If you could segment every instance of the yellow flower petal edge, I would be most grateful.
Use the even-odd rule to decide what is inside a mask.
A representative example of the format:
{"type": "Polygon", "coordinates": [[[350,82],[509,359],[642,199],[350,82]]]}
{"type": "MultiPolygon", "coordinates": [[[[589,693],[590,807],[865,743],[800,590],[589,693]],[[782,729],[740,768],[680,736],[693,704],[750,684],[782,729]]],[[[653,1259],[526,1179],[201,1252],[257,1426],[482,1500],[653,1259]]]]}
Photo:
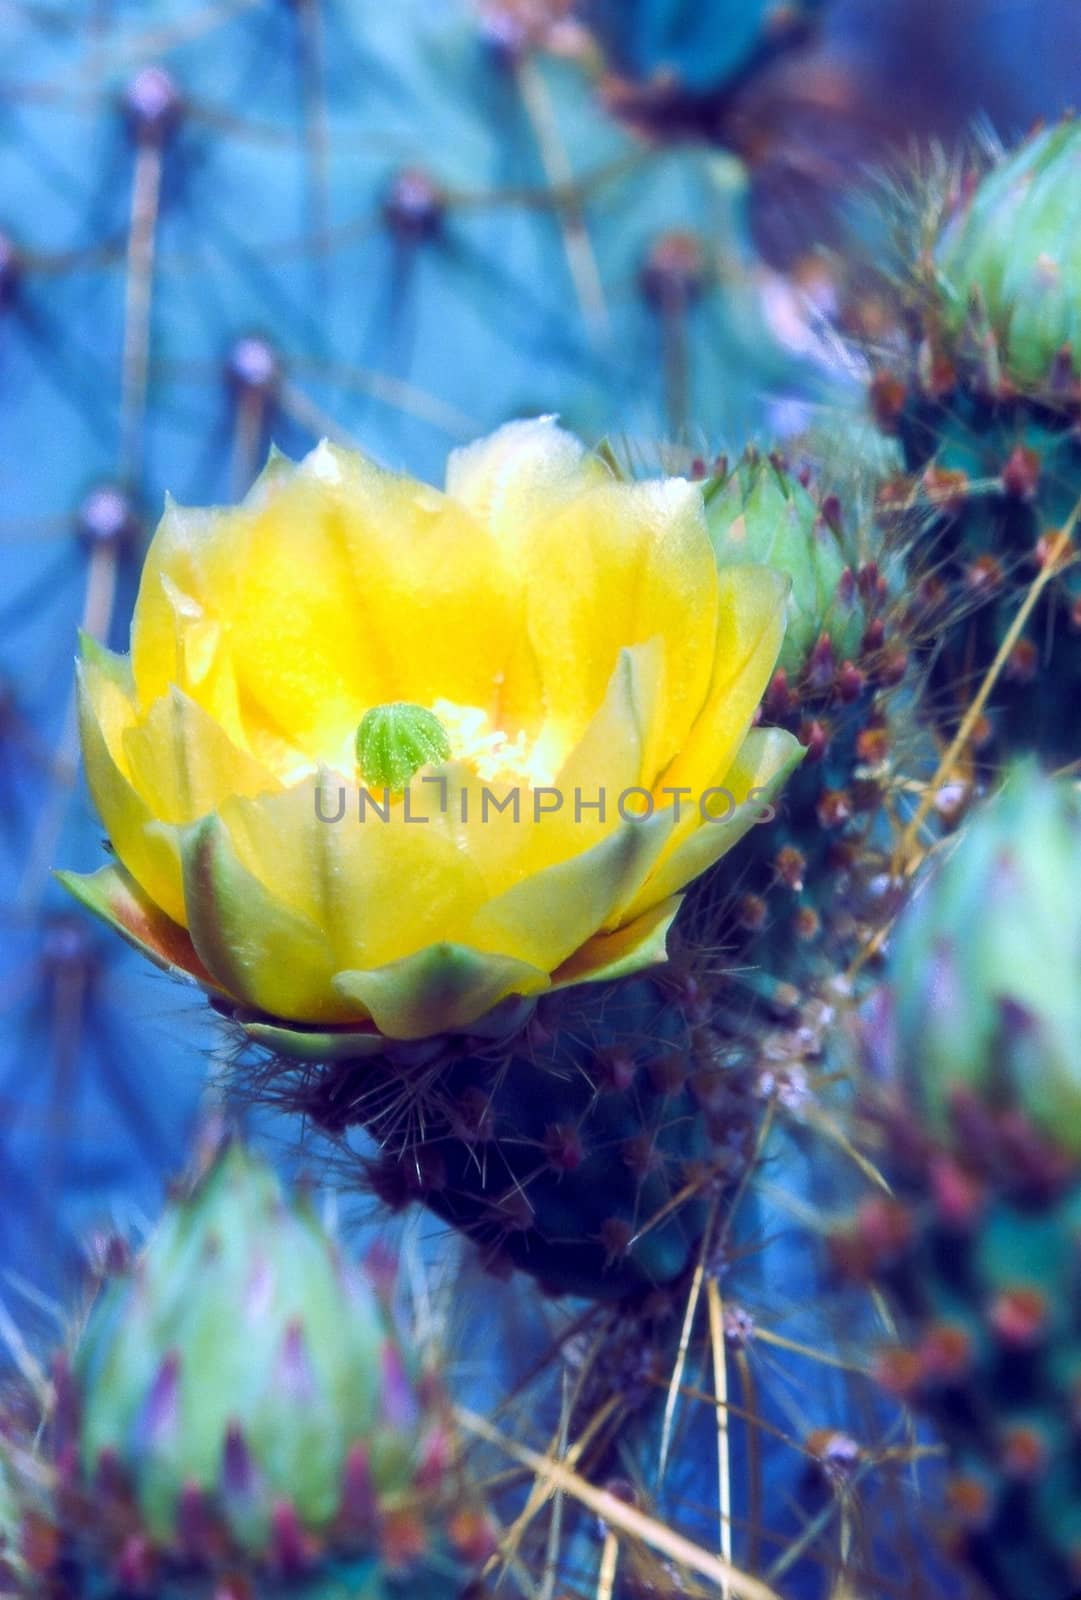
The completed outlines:
{"type": "Polygon", "coordinates": [[[198,984],[212,994],[223,995],[223,991],[203,966],[186,930],[175,923],[157,906],[144,895],[139,886],[122,867],[108,865],[91,874],[57,873],[57,879],[83,907],[109,924],[130,944],[160,969],[173,976],[198,984]]]}
{"type": "Polygon", "coordinates": [[[753,726],[783,639],[787,580],[763,567],[716,568],[699,485],[677,478],[627,483],[551,417],[515,422],[451,456],[442,491],[324,442],[296,465],[277,455],[238,507],[189,510],[169,502],[145,560],[128,659],[83,641],[79,718],[89,784],[117,860],[91,876],[60,875],[69,890],[160,966],[191,978],[267,1047],[311,1061],[365,1054],[395,1040],[414,1050],[450,1031],[496,1035],[544,991],[624,976],[662,960],[683,890],[751,828],[802,752],[788,733],[753,726]],[[392,773],[401,790],[368,790],[358,767],[375,729],[424,729],[401,762],[366,761],[366,775],[392,773]],[[719,790],[736,811],[718,821],[707,800],[719,790]]]}

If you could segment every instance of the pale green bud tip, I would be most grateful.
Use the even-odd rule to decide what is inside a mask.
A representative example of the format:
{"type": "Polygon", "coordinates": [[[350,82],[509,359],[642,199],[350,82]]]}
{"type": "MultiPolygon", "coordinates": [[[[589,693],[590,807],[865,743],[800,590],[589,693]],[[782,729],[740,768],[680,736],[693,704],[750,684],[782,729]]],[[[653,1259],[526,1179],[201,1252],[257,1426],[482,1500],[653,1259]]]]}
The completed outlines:
{"type": "Polygon", "coordinates": [[[356,737],[356,754],[361,780],[372,790],[402,791],[420,767],[447,761],[451,754],[451,744],[445,728],[433,712],[421,706],[404,702],[396,702],[374,707],[361,720],[356,737]]]}

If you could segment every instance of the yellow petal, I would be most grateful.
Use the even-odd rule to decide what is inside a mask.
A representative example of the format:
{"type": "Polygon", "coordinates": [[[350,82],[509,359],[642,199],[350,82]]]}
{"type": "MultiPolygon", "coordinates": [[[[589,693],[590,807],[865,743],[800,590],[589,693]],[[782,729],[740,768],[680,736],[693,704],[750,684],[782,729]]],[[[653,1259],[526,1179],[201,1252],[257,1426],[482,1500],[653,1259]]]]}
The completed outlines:
{"type": "Polygon", "coordinates": [[[769,822],[761,820],[771,798],[806,752],[797,739],[785,730],[770,728],[750,730],[733,762],[720,769],[688,805],[683,824],[652,874],[627,906],[621,909],[621,922],[642,915],[652,905],[681,890],[733,848],[753,825],[769,826],[769,822]],[[706,804],[718,820],[704,821],[699,803],[714,786],[726,791],[706,804]],[[729,816],[728,796],[733,804],[729,816]]]}
{"type": "Polygon", "coordinates": [[[747,565],[723,569],[718,576],[718,620],[715,655],[707,698],[687,738],[661,780],[661,787],[686,787],[692,791],[693,804],[735,756],[757,710],[774,669],[784,634],[789,579],[765,566],[747,565]]]}
{"type": "MultiPolygon", "coordinates": [[[[492,534],[502,565],[501,581],[507,594],[515,596],[516,612],[523,606],[527,572],[526,549],[537,525],[553,519],[565,507],[589,489],[611,480],[609,468],[573,435],[559,427],[553,416],[510,422],[483,439],[453,452],[447,460],[446,491],[492,534]]],[[[539,723],[541,692],[539,670],[528,630],[523,626],[517,629],[504,665],[498,700],[492,712],[497,723],[510,728],[535,728],[539,723]]]]}
{"type": "Polygon", "coordinates": [[[134,707],[126,700],[119,676],[111,674],[100,652],[82,662],[78,674],[79,721],[85,771],[90,792],[117,856],[143,890],[175,923],[184,924],[185,914],[178,843],[174,829],[161,822],[130,781],[123,766],[122,743],[134,707]],[[109,742],[122,752],[117,760],[109,742]]]}
{"type": "Polygon", "coordinates": [[[241,610],[230,617],[230,639],[238,674],[251,697],[286,734],[299,731],[313,756],[345,765],[360,716],[373,706],[399,700],[430,706],[440,698],[490,711],[499,703],[506,668],[521,632],[519,608],[503,582],[492,538],[459,505],[426,485],[381,471],[359,456],[324,445],[258,518],[246,569],[241,610]]]}
{"type": "Polygon", "coordinates": [[[138,712],[130,660],[110,650],[88,634],[80,632],[80,657],[76,666],[77,682],[90,707],[101,734],[114,761],[127,776],[128,771],[123,750],[124,735],[137,719],[138,712]]]}
{"type": "Polygon", "coordinates": [[[603,926],[618,905],[634,894],[660,853],[671,827],[668,817],[656,816],[649,820],[620,824],[591,848],[527,877],[479,911],[470,928],[470,942],[490,951],[503,951],[546,971],[553,971],[603,926]]]}
{"type": "MultiPolygon", "coordinates": [[[[237,522],[243,545],[239,583],[227,606],[218,607],[214,597],[206,598],[221,622],[218,647],[229,658],[245,723],[259,730],[272,729],[310,759],[347,760],[352,736],[365,708],[396,696],[381,642],[373,636],[333,488],[314,475],[296,473],[253,518],[237,522]]],[[[410,530],[399,527],[400,538],[407,540],[410,530]]]]}
{"type": "Polygon", "coordinates": [[[643,783],[644,732],[651,724],[660,689],[662,649],[659,639],[620,652],[603,701],[546,793],[521,786],[516,813],[508,785],[488,785],[498,805],[482,801],[478,780],[466,771],[447,768],[454,785],[448,797],[448,824],[462,815],[456,787],[464,782],[470,792],[470,827],[455,827],[455,843],[474,860],[493,899],[524,879],[585,852],[620,827],[619,801],[628,789],[648,786],[643,783]]]}
{"type": "MultiPolygon", "coordinates": [[[[609,827],[620,796],[631,788],[652,787],[651,754],[652,731],[660,715],[666,668],[664,642],[656,636],[647,641],[619,650],[603,701],[559,771],[555,784],[572,802],[579,790],[584,801],[604,791],[609,827]]],[[[583,815],[600,818],[594,810],[583,815]]]]}
{"type": "Polygon", "coordinates": [[[400,698],[427,705],[439,698],[495,710],[504,694],[523,699],[504,679],[524,637],[519,600],[504,581],[493,539],[462,507],[430,487],[380,470],[362,456],[323,445],[290,473],[280,467],[267,491],[234,511],[196,512],[169,504],[147,556],[133,622],[132,654],[140,701],[146,707],[175,684],[221,721],[234,742],[251,746],[265,759],[274,735],[284,746],[302,749],[311,760],[346,761],[358,721],[371,706],[400,698]]]}
{"type": "Polygon", "coordinates": [[[122,744],[125,760],[134,785],[158,819],[170,823],[187,824],[211,812],[232,795],[253,795],[280,788],[278,781],[261,763],[235,746],[218,723],[180,690],[173,688],[152,706],[139,723],[124,730],[122,744]]]}
{"type": "Polygon", "coordinates": [[[583,492],[612,478],[609,469],[572,434],[560,428],[553,416],[508,422],[487,437],[451,453],[447,462],[446,491],[514,550],[532,523],[552,515],[583,492]]]}
{"type": "Polygon", "coordinates": [[[718,576],[708,536],[700,489],[674,478],[663,482],[601,485],[576,498],[549,523],[536,529],[525,550],[529,635],[539,665],[547,715],[545,739],[564,756],[581,737],[603,699],[621,649],[658,638],[663,642],[664,674],[657,713],[645,733],[645,766],[657,776],[684,742],[709,688],[716,641],[718,576]]]}
{"type": "Polygon", "coordinates": [[[242,511],[188,509],[169,501],[145,557],[132,623],[132,668],[140,704],[146,708],[175,685],[197,696],[199,682],[205,679],[220,635],[214,629],[234,606],[247,559],[246,543],[254,518],[242,511]]]}
{"type": "Polygon", "coordinates": [[[296,463],[272,442],[266,463],[253,482],[241,502],[245,510],[259,511],[288,484],[296,470],[296,463]]]}
{"type": "Polygon", "coordinates": [[[326,773],[277,794],[227,801],[219,813],[239,861],[288,912],[319,931],[332,953],[335,968],[371,968],[395,961],[430,942],[463,938],[473,916],[486,897],[484,885],[468,853],[459,847],[434,791],[411,794],[408,811],[403,797],[389,802],[386,822],[373,807],[365,807],[362,822],[357,789],[326,773]],[[409,816],[429,818],[426,822],[406,820],[409,816]]]}
{"type": "Polygon", "coordinates": [[[623,977],[652,965],[663,963],[667,958],[667,936],[681,905],[680,897],[674,897],[650,908],[614,932],[596,934],[552,975],[552,989],[559,989],[585,982],[607,981],[623,977]]]}
{"type": "Polygon", "coordinates": [[[321,929],[292,911],[242,865],[220,818],[212,816],[182,831],[185,894],[189,932],[201,962],[223,988],[249,1006],[289,1020],[343,1022],[355,1019],[357,1009],[337,995],[332,986],[336,968],[330,944],[321,929]]]}

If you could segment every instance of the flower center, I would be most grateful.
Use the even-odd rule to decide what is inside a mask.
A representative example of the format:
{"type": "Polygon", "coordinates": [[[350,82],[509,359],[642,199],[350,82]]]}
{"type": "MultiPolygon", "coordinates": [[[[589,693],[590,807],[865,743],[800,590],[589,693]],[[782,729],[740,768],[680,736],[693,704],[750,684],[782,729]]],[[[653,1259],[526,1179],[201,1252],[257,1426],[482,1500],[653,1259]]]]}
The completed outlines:
{"type": "Polygon", "coordinates": [[[356,759],[361,779],[369,789],[398,792],[404,789],[418,770],[424,766],[442,763],[451,757],[452,749],[446,728],[434,712],[418,705],[405,702],[394,702],[375,707],[366,712],[359,725],[356,737],[356,759]]]}
{"type": "Polygon", "coordinates": [[[479,708],[439,699],[434,702],[434,709],[449,736],[455,758],[469,765],[482,782],[530,787],[551,782],[551,775],[537,745],[522,730],[512,737],[499,728],[493,728],[488,713],[479,708]]]}

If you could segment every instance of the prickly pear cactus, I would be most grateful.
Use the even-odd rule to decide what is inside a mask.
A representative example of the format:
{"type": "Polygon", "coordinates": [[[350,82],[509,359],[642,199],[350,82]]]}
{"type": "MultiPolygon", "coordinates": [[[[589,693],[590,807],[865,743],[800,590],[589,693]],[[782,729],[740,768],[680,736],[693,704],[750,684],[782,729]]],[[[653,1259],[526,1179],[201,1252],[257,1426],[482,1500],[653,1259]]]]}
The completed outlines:
{"type": "Polygon", "coordinates": [[[218,1157],[190,1195],[174,1202],[139,1258],[110,1268],[69,1361],[59,1369],[55,1410],[48,1420],[54,1486],[45,1513],[53,1537],[23,1537],[24,1560],[36,1547],[43,1592],[67,1573],[74,1594],[179,1595],[294,1592],[313,1597],[394,1594],[401,1587],[440,1597],[462,1590],[486,1538],[484,1518],[458,1482],[449,1417],[434,1374],[424,1372],[399,1339],[376,1291],[345,1261],[305,1199],[287,1199],[271,1170],[235,1144],[218,1157]]]}
{"type": "Polygon", "coordinates": [[[1081,387],[1081,303],[1075,266],[1081,243],[1076,197],[1081,158],[1081,124],[1068,120],[1038,132],[975,182],[940,174],[923,225],[926,241],[909,297],[913,337],[904,361],[881,369],[871,393],[878,418],[903,443],[907,473],[883,492],[884,515],[908,522],[918,624],[933,640],[933,656],[927,705],[945,735],[953,735],[994,664],[999,672],[969,741],[982,763],[998,764],[1013,751],[1035,749],[1051,762],[1066,763],[1079,755],[1076,723],[1066,712],[1081,688],[1081,593],[1072,532],[1081,490],[1081,455],[1077,435],[1081,387]],[[1035,604],[1021,626],[1017,616],[1036,584],[1035,604]]]}
{"type": "Polygon", "coordinates": [[[607,461],[546,418],[510,424],[450,458],[443,490],[377,469],[365,456],[322,446],[296,465],[275,457],[241,508],[207,512],[168,508],[147,559],[127,658],[87,643],[80,669],[80,721],[88,778],[117,856],[92,877],[61,876],[74,895],[161,966],[204,988],[240,1031],[289,1062],[318,1062],[313,1093],[276,1088],[277,1101],[335,1124],[365,1123],[387,1151],[387,1186],[410,1187],[471,1234],[557,1287],[613,1294],[680,1274],[701,1234],[692,1204],[735,1163],[747,1140],[739,1083],[715,1041],[709,983],[680,992],[663,970],[683,888],[737,846],[803,753],[790,732],[751,725],[785,633],[785,582],[757,563],[717,565],[699,485],[680,477],[626,483],[607,461]],[[309,601],[297,604],[297,560],[308,570],[309,601]],[[657,965],[662,987],[637,975],[657,965]],[[372,645],[356,652],[358,624],[372,645]]]}
{"type": "Polygon", "coordinates": [[[874,1112],[895,1194],[870,1200],[834,1243],[838,1261],[848,1273],[868,1277],[885,1290],[899,1320],[901,1342],[880,1354],[881,1381],[931,1416],[949,1445],[952,1473],[945,1500],[949,1542],[1002,1600],[1062,1600],[1081,1580],[1081,1481],[1078,1464],[1078,1389],[1081,1355],[1076,1312],[1081,1224],[1081,1071],[1078,973],[1081,961],[1077,900],[1081,877],[1081,801],[1074,786],[1025,765],[1011,772],[1004,791],[973,815],[955,849],[917,894],[891,950],[887,988],[868,1024],[869,1059],[884,1077],[874,1112]]]}
{"type": "Polygon", "coordinates": [[[794,733],[807,753],[777,801],[775,818],[752,831],[740,854],[737,890],[707,877],[697,891],[697,910],[736,966],[749,964],[748,984],[758,983],[764,998],[842,967],[884,912],[881,894],[872,888],[886,871],[881,811],[896,756],[896,701],[911,698],[909,653],[898,596],[901,585],[894,556],[883,541],[869,538],[862,508],[820,488],[810,469],[795,471],[779,454],[763,455],[753,450],[730,467],[726,462],[704,485],[711,539],[720,567],[752,559],[791,577],[786,633],[777,669],[763,703],[763,718],[794,733]]]}
{"type": "MultiPolygon", "coordinates": [[[[91,24],[18,5],[5,22],[5,123],[0,158],[0,409],[6,446],[3,537],[9,590],[0,673],[5,977],[40,1071],[18,1102],[5,1095],[4,1179],[27,1194],[32,1227],[0,1226],[4,1259],[33,1274],[75,1263],[81,1221],[108,1194],[151,1205],[160,1170],[179,1164],[203,1082],[195,1012],[181,1024],[194,1048],[180,1051],[136,965],[60,907],[48,875],[55,859],[92,859],[98,838],[79,786],[69,661],[76,626],[112,644],[123,638],[148,532],[166,491],[199,503],[238,497],[249,485],[271,441],[298,455],[323,435],[360,438],[377,458],[427,471],[452,444],[521,412],[557,411],[596,436],[610,429],[649,436],[699,427],[739,439],[762,419],[762,395],[791,392],[792,355],[769,321],[781,282],[763,270],[750,241],[743,170],[712,152],[648,149],[614,122],[595,94],[595,64],[581,29],[555,7],[406,0],[394,7],[262,1],[239,8],[170,0],[153,10],[108,5],[91,24]],[[149,1097],[137,1063],[160,1055],[159,1090],[149,1097]],[[718,369],[756,373],[754,381],[717,383],[718,369]],[[74,1223],[60,1248],[58,1215],[74,1223]]],[[[14,1054],[2,1071],[24,1079],[14,1054]]]]}

